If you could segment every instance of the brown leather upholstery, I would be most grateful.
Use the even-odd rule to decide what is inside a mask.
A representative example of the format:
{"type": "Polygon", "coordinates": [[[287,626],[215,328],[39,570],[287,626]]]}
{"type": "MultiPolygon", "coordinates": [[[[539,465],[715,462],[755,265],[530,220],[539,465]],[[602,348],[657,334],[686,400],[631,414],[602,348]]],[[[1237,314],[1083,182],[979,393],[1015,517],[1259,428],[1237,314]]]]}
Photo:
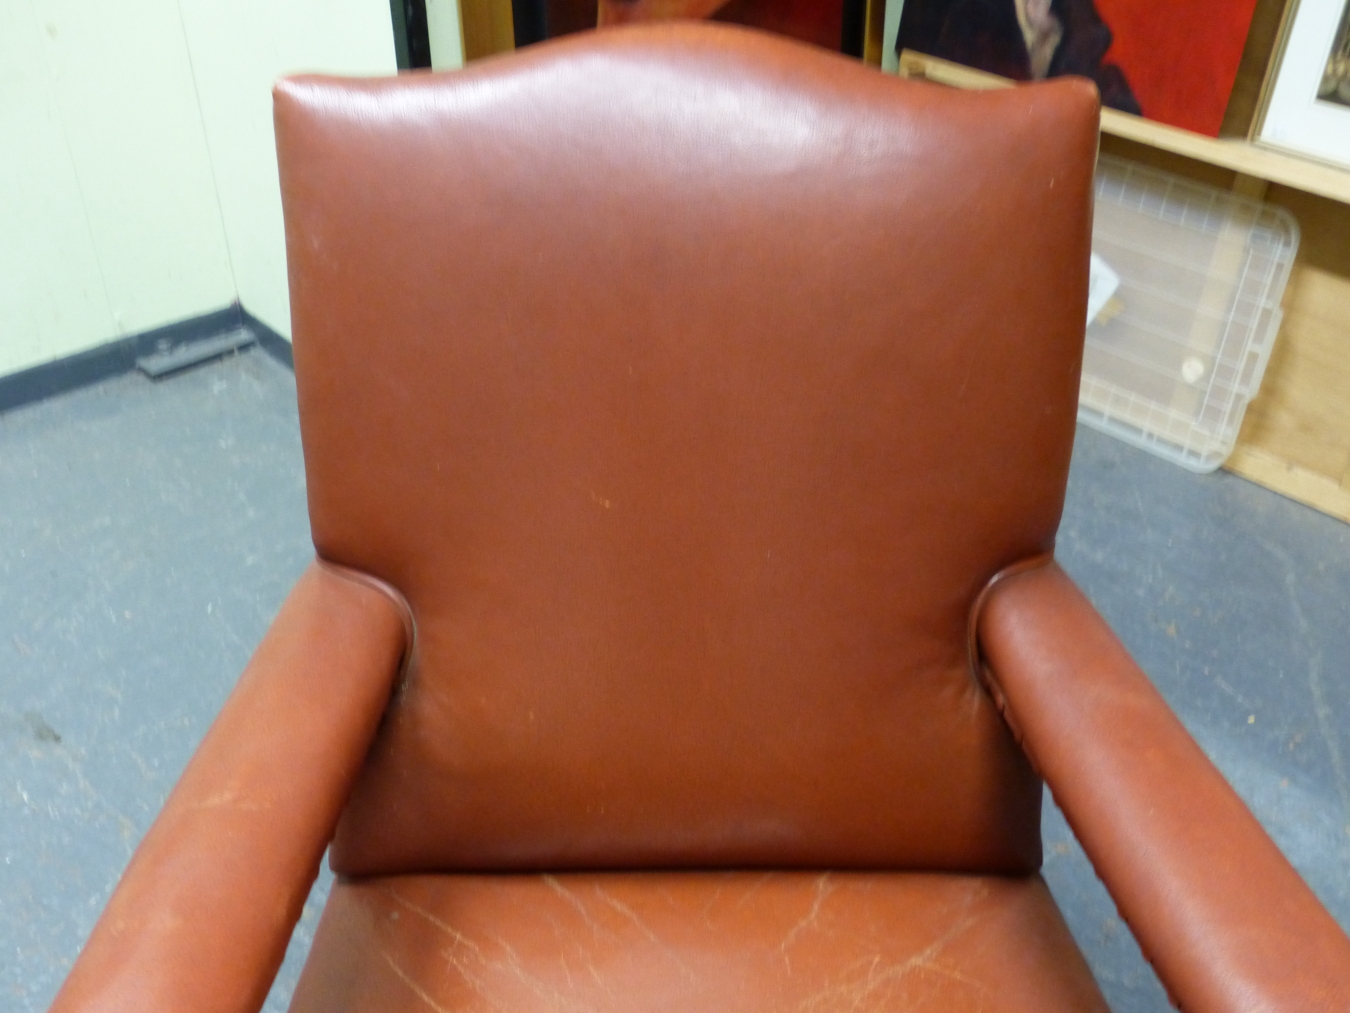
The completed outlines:
{"type": "Polygon", "coordinates": [[[1038,875],[1039,765],[1168,986],[1189,1010],[1341,1011],[1350,1005],[1350,945],[1049,557],[1065,490],[1083,334],[1096,97],[1072,80],[976,96],[887,78],[835,55],[734,29],[679,25],[578,36],[456,73],[364,82],[300,77],[277,88],[277,126],[291,274],[297,375],[314,538],[323,561],[304,576],[124,877],[54,1008],[70,1011],[238,1013],[259,1008],[327,840],[340,874],[295,1002],[300,1011],[492,1010],[1101,1010],[1104,1006],[1038,875]]]}
{"type": "Polygon", "coordinates": [[[649,873],[387,877],[338,884],[331,897],[291,1008],[293,1013],[424,1013],[428,1011],[540,1013],[563,1011],[705,1013],[869,1011],[920,1013],[989,1013],[996,1011],[1107,1013],[1107,1008],[1041,877],[981,877],[923,874],[827,873],[649,873]]]}
{"type": "Polygon", "coordinates": [[[393,684],[407,640],[402,614],[387,594],[360,577],[315,564],[302,576],[134,857],[53,1006],[53,1011],[117,1011],[127,1013],[197,1013],[255,1011],[261,1007],[318,870],[318,865],[393,684]]]}
{"type": "Polygon", "coordinates": [[[333,867],[351,875],[456,868],[675,866],[882,866],[1030,872],[1039,866],[1039,784],[969,670],[965,635],[972,598],[998,569],[1050,548],[1061,510],[1076,409],[1097,104],[1083,82],[971,95],[885,77],[855,61],[741,30],[692,24],[579,35],[451,75],[374,80],[292,79],[278,87],[276,118],[292,282],[296,365],[314,539],[321,556],[382,578],[406,594],[419,629],[416,668],[396,698],[338,829],[333,867]]]}
{"type": "Polygon", "coordinates": [[[1350,942],[1173,714],[1087,600],[1056,564],[1000,580],[983,610],[979,629],[997,694],[1113,898],[1178,1005],[1191,1013],[1229,1010],[1350,1011],[1350,942]]]}

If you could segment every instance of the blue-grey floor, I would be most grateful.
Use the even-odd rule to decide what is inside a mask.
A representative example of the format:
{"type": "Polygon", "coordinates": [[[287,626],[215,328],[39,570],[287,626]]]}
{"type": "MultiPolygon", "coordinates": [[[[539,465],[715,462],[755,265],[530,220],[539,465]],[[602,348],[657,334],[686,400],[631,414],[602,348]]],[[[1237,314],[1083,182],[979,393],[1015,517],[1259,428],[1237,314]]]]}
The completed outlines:
{"type": "MultiPolygon", "coordinates": [[[[134,374],[0,416],[0,1011],[44,1011],[127,860],[310,553],[292,377],[268,356],[253,350],[154,384],[134,374]]],[[[1343,926],[1350,923],[1350,528],[1227,474],[1195,476],[1090,431],[1081,431],[1058,554],[1343,926]]],[[[1167,1000],[1053,807],[1046,814],[1046,875],[1116,1013],[1166,1010],[1167,1000]]],[[[327,887],[320,881],[266,1009],[284,1011],[327,887]]]]}

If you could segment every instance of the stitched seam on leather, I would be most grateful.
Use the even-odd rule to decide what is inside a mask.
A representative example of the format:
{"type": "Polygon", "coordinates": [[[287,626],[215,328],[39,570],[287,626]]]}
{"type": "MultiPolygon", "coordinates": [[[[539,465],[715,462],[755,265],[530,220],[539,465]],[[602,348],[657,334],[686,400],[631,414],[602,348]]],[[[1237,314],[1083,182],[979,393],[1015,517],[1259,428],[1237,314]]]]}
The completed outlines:
{"type": "Polygon", "coordinates": [[[987,665],[981,665],[983,686],[992,699],[999,714],[1035,773],[1044,780],[1044,774],[1029,743],[1025,738],[1022,728],[1016,720],[1008,703],[1005,693],[987,665]]]}
{"type": "Polygon", "coordinates": [[[406,683],[414,666],[418,641],[416,618],[405,596],[394,586],[379,578],[360,570],[334,563],[316,555],[316,562],[319,567],[336,577],[378,592],[387,598],[396,608],[404,628],[404,646],[394,690],[395,696],[406,683]]]}
{"type": "Polygon", "coordinates": [[[1054,560],[1053,550],[1014,562],[995,573],[978,593],[971,607],[967,628],[967,645],[968,667],[972,679],[986,690],[996,700],[1002,696],[1001,692],[993,694],[989,684],[993,679],[988,674],[979,652],[978,635],[978,622],[989,596],[997,584],[1009,577],[1044,567],[1054,560]]]}

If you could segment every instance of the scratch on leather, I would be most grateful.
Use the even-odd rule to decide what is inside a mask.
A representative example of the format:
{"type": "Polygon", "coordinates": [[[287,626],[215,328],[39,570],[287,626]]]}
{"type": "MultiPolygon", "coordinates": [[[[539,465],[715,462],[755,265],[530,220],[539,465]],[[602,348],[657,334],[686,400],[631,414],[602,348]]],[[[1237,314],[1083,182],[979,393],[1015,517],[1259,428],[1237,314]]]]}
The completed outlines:
{"type": "MultiPolygon", "coordinates": [[[[494,1010],[501,1010],[504,1008],[492,998],[492,994],[480,977],[473,972],[462,958],[452,950],[442,951],[442,956],[450,967],[457,973],[462,981],[494,1010]]],[[[481,964],[483,959],[475,955],[481,964]]]]}
{"type": "Polygon", "coordinates": [[[256,812],[267,811],[274,808],[269,800],[250,799],[243,796],[233,787],[216,792],[203,799],[197,801],[192,804],[192,808],[198,810],[221,808],[226,808],[241,812],[256,812]]]}
{"type": "Polygon", "coordinates": [[[405,972],[389,953],[381,951],[382,956],[386,963],[393,971],[424,1003],[439,1013],[451,1013],[451,1011],[437,1003],[415,980],[405,972]]]}
{"type": "Polygon", "coordinates": [[[743,908],[758,891],[769,882],[777,876],[772,872],[765,872],[759,876],[749,888],[743,891],[741,895],[737,900],[735,906],[738,909],[743,908]]]}
{"type": "MultiPolygon", "coordinates": [[[[726,882],[724,878],[719,882],[702,907],[700,914],[700,920],[707,927],[712,928],[711,912],[724,893],[726,882]]],[[[671,893],[663,888],[663,897],[674,907],[679,905],[671,893]]]]}
{"type": "Polygon", "coordinates": [[[822,1010],[847,1009],[864,1009],[866,1004],[883,990],[901,983],[916,971],[935,972],[961,981],[982,992],[988,991],[983,985],[936,964],[935,960],[952,940],[956,938],[979,919],[972,914],[959,921],[921,951],[896,964],[884,967],[880,955],[857,962],[845,972],[848,976],[845,980],[834,983],[803,1000],[796,1008],[801,1013],[822,1010]]]}
{"type": "Polygon", "coordinates": [[[589,1006],[582,1005],[529,973],[514,948],[503,938],[494,935],[493,942],[503,951],[505,960],[488,962],[489,967],[506,971],[523,986],[556,1010],[564,1011],[569,1010],[575,1013],[591,1013],[589,1006]]]}
{"type": "Polygon", "coordinates": [[[817,878],[811,906],[807,914],[790,929],[781,943],[779,949],[790,975],[791,971],[791,962],[787,951],[801,933],[809,928],[815,927],[824,901],[834,889],[827,872],[817,878]]]}
{"type": "Polygon", "coordinates": [[[601,886],[597,885],[595,889],[604,903],[627,919],[654,945],[670,958],[680,971],[692,980],[697,981],[697,976],[676,950],[671,947],[658,937],[656,933],[645,923],[637,913],[617,898],[612,896],[601,886]]]}
{"type": "Polygon", "coordinates": [[[403,897],[394,888],[385,888],[388,895],[397,903],[413,912],[449,936],[457,943],[472,951],[481,958],[482,952],[479,946],[471,939],[435,915],[403,897]]]}
{"type": "Polygon", "coordinates": [[[592,915],[587,904],[575,895],[575,893],[562,884],[557,878],[551,875],[543,875],[542,880],[549,889],[562,899],[576,912],[588,929],[598,936],[609,933],[592,915]]]}

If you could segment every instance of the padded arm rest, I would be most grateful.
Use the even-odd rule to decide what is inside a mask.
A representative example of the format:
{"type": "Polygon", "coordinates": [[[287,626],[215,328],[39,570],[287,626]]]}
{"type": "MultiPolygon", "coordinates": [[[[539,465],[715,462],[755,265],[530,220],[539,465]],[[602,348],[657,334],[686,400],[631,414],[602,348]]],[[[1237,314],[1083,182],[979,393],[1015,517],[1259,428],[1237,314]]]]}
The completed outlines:
{"type": "Polygon", "coordinates": [[[1188,1013],[1350,1010],[1350,942],[1213,765],[1208,760],[1085,597],[1055,563],[998,581],[987,598],[977,626],[994,696],[1034,765],[1038,768],[1128,924],[1177,1005],[1188,1013]]]}
{"type": "Polygon", "coordinates": [[[321,564],[313,564],[300,579],[131,862],[53,1006],[53,1013],[88,1011],[138,1013],[251,1013],[261,1007],[313,882],[324,849],[383,712],[408,638],[401,613],[391,596],[321,564]]]}

